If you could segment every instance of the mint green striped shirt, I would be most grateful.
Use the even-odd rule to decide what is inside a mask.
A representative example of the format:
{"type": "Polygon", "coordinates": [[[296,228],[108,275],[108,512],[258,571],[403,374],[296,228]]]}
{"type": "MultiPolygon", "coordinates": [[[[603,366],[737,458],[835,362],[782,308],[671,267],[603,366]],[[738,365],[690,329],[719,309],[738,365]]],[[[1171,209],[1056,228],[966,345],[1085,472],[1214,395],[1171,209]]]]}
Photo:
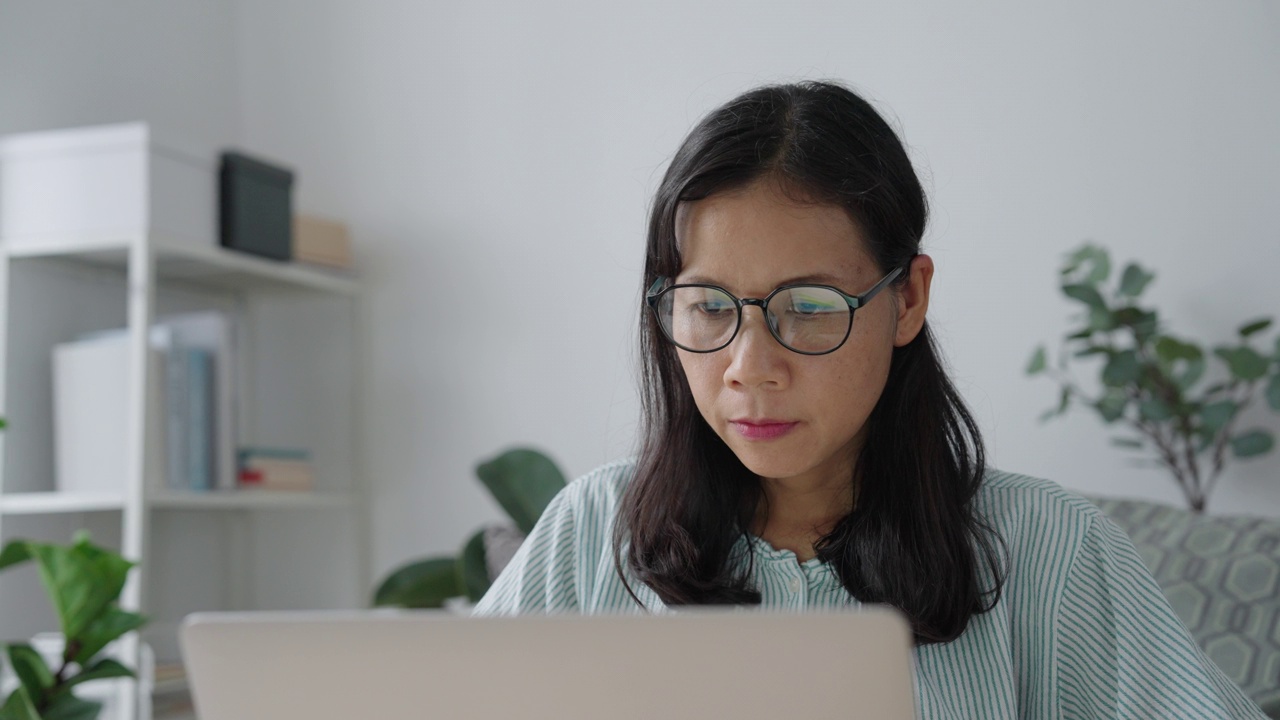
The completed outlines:
{"type": "MultiPolygon", "coordinates": [[[[1008,545],[1011,563],[1002,598],[992,611],[974,617],[956,641],[916,648],[916,702],[920,718],[1081,718],[1264,718],[1255,705],[1201,652],[1171,608],[1126,535],[1089,502],[1048,481],[989,470],[975,505],[1008,545]]],[[[611,536],[618,501],[635,468],[631,459],[607,464],[569,484],[552,502],[526,541],[473,612],[478,614],[642,612],[619,579],[614,566],[611,536]]],[[[752,537],[756,553],[751,579],[767,607],[797,610],[857,605],[829,567],[815,558],[800,564],[794,554],[752,537]]],[[[651,611],[665,608],[652,590],[628,577],[637,596],[651,611]]]]}

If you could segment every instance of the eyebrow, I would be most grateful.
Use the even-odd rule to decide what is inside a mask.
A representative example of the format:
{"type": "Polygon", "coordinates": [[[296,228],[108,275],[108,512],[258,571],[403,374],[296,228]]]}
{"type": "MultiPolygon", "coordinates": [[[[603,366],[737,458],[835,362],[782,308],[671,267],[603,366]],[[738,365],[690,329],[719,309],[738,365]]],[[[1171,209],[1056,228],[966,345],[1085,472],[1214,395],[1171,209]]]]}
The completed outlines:
{"type": "MultiPolygon", "coordinates": [[[[786,285],[807,284],[813,284],[839,286],[840,279],[833,275],[825,273],[817,273],[789,278],[777,283],[774,287],[781,287],[786,285]]],[[[685,278],[678,279],[679,284],[701,284],[723,286],[721,282],[711,277],[700,275],[695,275],[685,278]]]]}

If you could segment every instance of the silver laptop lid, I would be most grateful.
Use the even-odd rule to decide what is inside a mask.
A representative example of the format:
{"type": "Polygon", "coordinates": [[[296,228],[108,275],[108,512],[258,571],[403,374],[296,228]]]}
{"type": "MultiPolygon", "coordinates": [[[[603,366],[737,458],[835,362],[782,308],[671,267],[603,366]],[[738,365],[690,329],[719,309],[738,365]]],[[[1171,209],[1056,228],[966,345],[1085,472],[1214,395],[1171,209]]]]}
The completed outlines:
{"type": "Polygon", "coordinates": [[[288,613],[216,613],[189,615],[182,628],[181,643],[198,715],[203,720],[402,718],[641,719],[776,718],[914,718],[909,627],[897,613],[877,608],[854,612],[790,614],[734,610],[700,610],[648,616],[574,615],[477,618],[432,612],[288,613]]]}

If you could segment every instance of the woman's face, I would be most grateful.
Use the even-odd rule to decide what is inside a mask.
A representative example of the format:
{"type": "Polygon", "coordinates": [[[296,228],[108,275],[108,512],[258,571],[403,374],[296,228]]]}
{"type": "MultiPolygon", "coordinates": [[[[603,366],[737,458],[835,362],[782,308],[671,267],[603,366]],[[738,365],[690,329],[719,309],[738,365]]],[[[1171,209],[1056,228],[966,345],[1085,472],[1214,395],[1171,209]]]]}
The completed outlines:
{"type": "MultiPolygon", "coordinates": [[[[760,307],[744,306],[741,327],[728,347],[706,354],[677,351],[697,406],[705,420],[751,471],[765,478],[813,482],[848,481],[865,434],[866,421],[886,385],[893,347],[910,341],[920,328],[906,316],[907,332],[899,332],[899,298],[894,288],[887,288],[856,312],[848,340],[838,349],[826,355],[805,356],[784,348],[769,332],[760,307]]],[[[768,178],[743,188],[682,205],[676,230],[684,264],[675,282],[719,285],[737,297],[763,298],[779,286],[801,282],[830,285],[854,295],[865,292],[884,276],[866,251],[861,232],[846,212],[837,206],[801,204],[789,198],[768,178]]]]}

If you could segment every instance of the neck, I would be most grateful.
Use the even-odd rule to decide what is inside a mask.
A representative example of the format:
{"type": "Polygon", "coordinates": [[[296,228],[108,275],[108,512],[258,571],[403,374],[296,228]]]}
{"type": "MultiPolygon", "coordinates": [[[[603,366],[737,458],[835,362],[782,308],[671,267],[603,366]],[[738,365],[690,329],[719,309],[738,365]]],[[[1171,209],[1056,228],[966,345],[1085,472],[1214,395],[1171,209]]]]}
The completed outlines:
{"type": "Polygon", "coordinates": [[[799,562],[804,562],[816,555],[814,544],[833,529],[835,525],[854,508],[853,484],[848,473],[820,477],[800,477],[781,479],[761,478],[765,501],[758,511],[755,526],[758,535],[777,549],[790,550],[795,553],[799,562]]]}

